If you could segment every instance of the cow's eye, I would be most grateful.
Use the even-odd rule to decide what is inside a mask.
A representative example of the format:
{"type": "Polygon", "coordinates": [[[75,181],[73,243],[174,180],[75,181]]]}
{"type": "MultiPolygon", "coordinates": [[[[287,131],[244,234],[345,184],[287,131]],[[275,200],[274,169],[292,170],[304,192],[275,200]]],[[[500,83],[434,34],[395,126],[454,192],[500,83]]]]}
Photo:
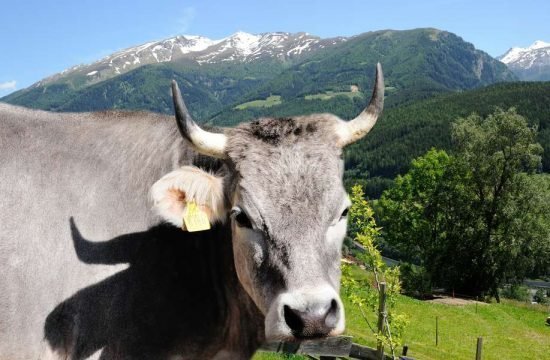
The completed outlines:
{"type": "Polygon", "coordinates": [[[252,228],[252,224],[251,224],[250,220],[246,214],[241,208],[237,207],[233,207],[231,210],[230,216],[236,221],[238,226],[248,228],[252,228]]]}
{"type": "Polygon", "coordinates": [[[347,208],[342,212],[340,220],[341,219],[347,218],[349,210],[349,208],[347,208]]]}

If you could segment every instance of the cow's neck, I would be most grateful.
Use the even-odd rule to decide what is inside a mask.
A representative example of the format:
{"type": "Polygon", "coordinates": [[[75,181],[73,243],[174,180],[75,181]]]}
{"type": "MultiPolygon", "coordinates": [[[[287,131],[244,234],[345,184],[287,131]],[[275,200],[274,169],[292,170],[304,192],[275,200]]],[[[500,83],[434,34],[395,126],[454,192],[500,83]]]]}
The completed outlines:
{"type": "Polygon", "coordinates": [[[124,234],[110,240],[97,242],[85,239],[73,222],[72,235],[76,253],[80,261],[90,264],[109,264],[128,263],[129,267],[113,276],[79,291],[59,304],[48,316],[45,337],[51,344],[57,339],[78,330],[88,335],[79,339],[87,342],[74,344],[75,349],[85,349],[89,342],[110,351],[117,348],[125,354],[128,349],[161,357],[157,351],[168,348],[171,354],[195,355],[191,358],[211,358],[221,351],[240,354],[245,358],[251,356],[264,339],[263,317],[237,279],[231,241],[231,231],[228,225],[217,225],[208,231],[189,233],[170,225],[163,224],[155,226],[144,232],[124,234]],[[135,335],[130,339],[111,338],[108,343],[103,343],[104,328],[96,328],[96,321],[85,322],[86,317],[78,312],[83,309],[96,315],[91,319],[110,319],[109,333],[118,334],[123,330],[135,335]],[[107,302],[96,301],[105,293],[111,294],[107,302]],[[60,323],[67,323],[70,328],[59,327],[60,323]],[[82,307],[82,303],[95,305],[82,307]],[[76,319],[67,322],[62,319],[76,319]],[[111,314],[119,314],[114,319],[111,314]],[[71,324],[79,324],[74,329],[71,324]]]}
{"type": "MultiPolygon", "coordinates": [[[[181,233],[175,244],[174,250],[181,255],[178,268],[185,289],[182,295],[184,300],[189,302],[190,312],[185,312],[183,322],[194,322],[198,342],[204,342],[205,349],[210,347],[214,352],[216,346],[222,346],[223,350],[234,351],[251,355],[264,340],[264,318],[238,280],[234,263],[230,225],[225,225],[217,225],[209,231],[193,233],[181,233]]],[[[173,228],[168,232],[173,234],[173,228]]],[[[177,233],[182,231],[176,228],[177,233]]]]}
{"type": "MultiPolygon", "coordinates": [[[[226,283],[226,295],[228,299],[227,314],[225,319],[226,339],[228,345],[235,349],[240,349],[241,352],[252,354],[264,340],[264,323],[265,319],[248,294],[242,286],[237,277],[234,261],[232,245],[228,242],[229,246],[224,249],[225,253],[231,255],[226,257],[228,274],[231,278],[231,281],[226,283]]],[[[225,233],[230,234],[231,230],[228,225],[225,233]]]]}

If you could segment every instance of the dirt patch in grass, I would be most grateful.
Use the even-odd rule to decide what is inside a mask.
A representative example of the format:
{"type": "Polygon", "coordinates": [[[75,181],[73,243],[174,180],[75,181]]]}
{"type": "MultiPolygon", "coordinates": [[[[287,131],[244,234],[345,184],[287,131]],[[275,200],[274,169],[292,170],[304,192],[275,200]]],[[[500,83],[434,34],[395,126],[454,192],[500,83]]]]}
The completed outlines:
{"type": "Polygon", "coordinates": [[[429,302],[448,305],[459,306],[471,305],[474,304],[487,305],[487,303],[479,301],[468,299],[453,297],[438,295],[440,296],[436,296],[433,298],[425,301],[429,302]]]}

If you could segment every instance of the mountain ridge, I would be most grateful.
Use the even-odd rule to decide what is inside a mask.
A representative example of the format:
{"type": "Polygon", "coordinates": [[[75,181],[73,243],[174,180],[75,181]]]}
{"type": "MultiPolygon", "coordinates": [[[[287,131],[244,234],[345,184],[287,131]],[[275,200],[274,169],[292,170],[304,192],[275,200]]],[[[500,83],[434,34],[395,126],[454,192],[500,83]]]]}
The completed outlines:
{"type": "Polygon", "coordinates": [[[347,40],[345,37],[328,38],[324,39],[304,32],[293,33],[283,32],[273,32],[254,34],[239,31],[222,39],[212,39],[199,35],[180,35],[160,40],[152,41],[120,50],[91,63],[77,65],[47,77],[29,86],[35,87],[51,83],[68,76],[79,76],[83,77],[82,85],[96,83],[125,73],[141,66],[150,64],[190,60],[195,61],[199,65],[220,63],[226,61],[250,62],[262,57],[273,57],[278,58],[282,61],[289,61],[305,52],[309,52],[347,40]]]}
{"type": "Polygon", "coordinates": [[[384,30],[369,32],[345,38],[322,39],[305,33],[266,33],[257,35],[237,33],[219,41],[197,36],[175,37],[122,50],[87,66],[74,67],[0,99],[8,103],[55,111],[91,111],[111,108],[154,111],[172,113],[169,84],[173,78],[179,81],[191,112],[203,121],[236,108],[243,109],[235,118],[246,119],[259,113],[256,109],[240,105],[256,100],[262,101],[274,93],[286,105],[299,112],[301,108],[316,112],[334,112],[340,115],[346,115],[356,110],[365,99],[373,80],[375,63],[381,62],[386,76],[386,104],[390,107],[443,92],[465,90],[497,82],[517,79],[505,66],[453,33],[431,28],[407,30],[384,30]]]}

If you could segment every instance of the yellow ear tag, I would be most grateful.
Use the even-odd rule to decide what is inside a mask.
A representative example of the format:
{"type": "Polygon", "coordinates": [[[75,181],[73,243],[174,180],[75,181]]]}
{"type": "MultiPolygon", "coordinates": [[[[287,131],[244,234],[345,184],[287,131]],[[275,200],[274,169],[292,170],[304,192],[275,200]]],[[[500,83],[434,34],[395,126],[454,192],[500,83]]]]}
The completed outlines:
{"type": "Polygon", "coordinates": [[[208,230],[211,228],[207,214],[193,201],[188,203],[184,211],[183,216],[183,220],[187,231],[192,232],[208,230]]]}

